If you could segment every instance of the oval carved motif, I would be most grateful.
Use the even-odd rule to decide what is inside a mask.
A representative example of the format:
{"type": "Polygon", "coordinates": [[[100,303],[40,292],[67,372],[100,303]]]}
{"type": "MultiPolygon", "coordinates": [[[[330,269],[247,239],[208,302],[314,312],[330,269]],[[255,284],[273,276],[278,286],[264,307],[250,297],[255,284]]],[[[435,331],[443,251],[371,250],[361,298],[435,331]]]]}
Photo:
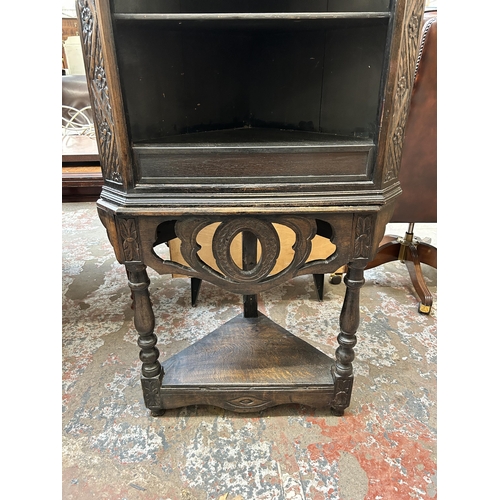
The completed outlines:
{"type": "Polygon", "coordinates": [[[253,218],[240,218],[221,223],[214,234],[212,250],[217,263],[222,272],[229,278],[239,282],[252,281],[257,281],[268,275],[274,267],[280,251],[280,243],[278,234],[271,223],[253,218]],[[237,235],[245,231],[252,232],[260,242],[262,249],[262,256],[260,260],[253,268],[245,270],[241,269],[234,261],[231,255],[230,250],[231,243],[237,235]]]}
{"type": "MultiPolygon", "coordinates": [[[[180,239],[180,251],[187,266],[168,261],[161,261],[161,272],[173,272],[199,278],[225,288],[236,293],[249,294],[249,286],[253,293],[260,293],[286,281],[296,275],[304,266],[311,251],[311,241],[316,233],[316,220],[298,216],[287,216],[268,219],[247,216],[221,219],[206,217],[189,217],[175,221],[175,235],[180,239]],[[235,263],[230,253],[230,243],[239,232],[250,232],[260,241],[262,260],[250,269],[243,270],[235,263]],[[280,253],[281,244],[274,224],[279,224],[289,227],[296,235],[296,241],[292,248],[293,252],[292,259],[285,268],[270,276],[280,253]],[[212,255],[217,263],[218,269],[215,269],[201,259],[198,253],[202,248],[197,241],[197,236],[203,229],[216,222],[220,223],[213,236],[211,245],[212,255]]],[[[157,255],[154,263],[159,264],[157,255]]]]}

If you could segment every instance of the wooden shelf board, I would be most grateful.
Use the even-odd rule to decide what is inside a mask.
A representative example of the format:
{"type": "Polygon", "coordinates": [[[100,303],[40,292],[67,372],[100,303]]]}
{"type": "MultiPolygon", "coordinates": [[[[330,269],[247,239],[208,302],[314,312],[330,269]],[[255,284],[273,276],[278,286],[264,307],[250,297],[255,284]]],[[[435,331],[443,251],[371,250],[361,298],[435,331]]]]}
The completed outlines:
{"type": "Polygon", "coordinates": [[[390,17],[390,13],[383,11],[374,12],[304,12],[250,13],[143,13],[115,13],[113,17],[117,20],[149,21],[153,20],[168,21],[225,21],[240,20],[244,21],[261,20],[269,21],[278,20],[290,20],[294,21],[307,20],[377,19],[390,17]]]}
{"type": "Polygon", "coordinates": [[[197,132],[175,135],[152,141],[142,141],[134,143],[134,149],[161,148],[192,148],[221,147],[228,148],[233,147],[239,149],[243,147],[248,148],[258,148],[321,147],[342,147],[366,149],[374,146],[373,140],[365,138],[340,136],[326,133],[258,127],[241,127],[232,129],[197,132]]]}
{"type": "Polygon", "coordinates": [[[292,334],[259,312],[257,318],[244,318],[242,314],[234,318],[200,340],[173,356],[163,363],[165,373],[161,389],[168,387],[201,388],[241,388],[245,389],[306,387],[327,388],[333,384],[331,369],[335,361],[303,340],[292,334]]]}

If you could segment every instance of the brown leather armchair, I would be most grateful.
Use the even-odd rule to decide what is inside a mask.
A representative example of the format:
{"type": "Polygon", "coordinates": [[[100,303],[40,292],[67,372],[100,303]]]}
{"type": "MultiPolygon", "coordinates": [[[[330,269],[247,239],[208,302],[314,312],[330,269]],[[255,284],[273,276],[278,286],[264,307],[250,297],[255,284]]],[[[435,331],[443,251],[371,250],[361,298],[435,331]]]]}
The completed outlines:
{"type": "Polygon", "coordinates": [[[386,235],[381,242],[377,256],[367,267],[367,269],[392,261],[399,260],[406,264],[415,290],[420,299],[419,311],[428,314],[431,310],[433,299],[422,274],[421,263],[437,268],[437,248],[414,237],[414,224],[421,222],[437,222],[437,10],[430,10],[425,12],[421,44],[405,136],[399,177],[403,193],[399,198],[391,222],[405,222],[410,224],[404,237],[386,235]]]}

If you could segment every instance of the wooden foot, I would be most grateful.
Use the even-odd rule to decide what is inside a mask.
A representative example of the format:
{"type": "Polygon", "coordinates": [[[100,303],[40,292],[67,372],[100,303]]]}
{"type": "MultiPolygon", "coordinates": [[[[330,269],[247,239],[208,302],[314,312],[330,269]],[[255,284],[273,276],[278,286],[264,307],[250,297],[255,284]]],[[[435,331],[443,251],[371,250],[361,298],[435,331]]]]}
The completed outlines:
{"type": "Polygon", "coordinates": [[[426,314],[430,313],[433,302],[433,297],[426,284],[423,276],[418,253],[418,249],[412,245],[406,249],[406,254],[405,263],[410,275],[411,280],[415,290],[420,299],[419,308],[419,312],[426,314]]]}
{"type": "Polygon", "coordinates": [[[159,417],[164,415],[166,411],[167,410],[161,409],[157,410],[151,410],[150,413],[152,417],[159,417]]]}

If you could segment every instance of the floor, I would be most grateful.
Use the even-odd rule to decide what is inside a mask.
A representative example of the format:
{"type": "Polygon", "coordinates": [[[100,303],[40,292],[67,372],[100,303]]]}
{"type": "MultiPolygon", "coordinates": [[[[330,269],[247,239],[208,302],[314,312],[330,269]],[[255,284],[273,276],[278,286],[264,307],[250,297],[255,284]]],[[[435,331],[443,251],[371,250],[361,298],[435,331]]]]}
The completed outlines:
{"type": "MultiPolygon", "coordinates": [[[[351,405],[343,417],[335,417],[328,411],[293,405],[273,408],[258,414],[240,415],[214,407],[190,407],[169,411],[161,418],[152,418],[143,404],[139,378],[140,366],[129,291],[124,268],[117,263],[93,203],[63,203],[63,276],[62,499],[104,499],[115,500],[302,500],[421,499],[436,498],[436,418],[437,272],[423,265],[425,278],[435,300],[430,316],[421,314],[405,266],[397,261],[365,272],[366,283],[361,292],[361,320],[354,364],[355,382],[351,405]]],[[[150,270],[152,304],[157,318],[156,331],[162,358],[183,348],[241,312],[240,298],[204,282],[196,307],[191,307],[188,279],[163,277],[150,270]]],[[[312,278],[305,275],[260,296],[260,309],[274,321],[333,357],[335,351],[338,319],[345,286],[326,283],[324,301],[317,301],[312,278]]],[[[417,224],[415,234],[437,245],[437,224],[417,224]]],[[[406,224],[390,225],[386,232],[403,236],[406,224]]]]}

